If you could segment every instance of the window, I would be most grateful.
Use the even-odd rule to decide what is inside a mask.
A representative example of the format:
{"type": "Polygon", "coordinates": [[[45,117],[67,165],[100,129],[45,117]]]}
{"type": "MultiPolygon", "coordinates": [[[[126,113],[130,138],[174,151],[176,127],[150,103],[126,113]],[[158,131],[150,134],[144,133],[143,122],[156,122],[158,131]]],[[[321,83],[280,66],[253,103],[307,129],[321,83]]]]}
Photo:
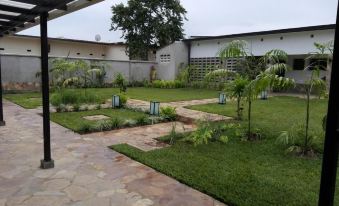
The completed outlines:
{"type": "Polygon", "coordinates": [[[164,54],[160,55],[160,62],[163,63],[169,63],[171,60],[171,55],[169,54],[164,54]]]}
{"type": "Polygon", "coordinates": [[[80,53],[77,53],[77,55],[80,55],[80,53]]]}
{"type": "Polygon", "coordinates": [[[91,54],[88,55],[93,56],[92,52],[91,54]]]}
{"type": "Polygon", "coordinates": [[[0,51],[4,51],[5,49],[4,48],[0,48],[0,51]]]}
{"type": "Polygon", "coordinates": [[[305,60],[303,59],[294,59],[293,62],[293,70],[304,70],[305,66],[305,60]]]}
{"type": "Polygon", "coordinates": [[[327,69],[327,59],[310,59],[309,68],[309,70],[312,70],[316,69],[325,70],[327,69]]]}
{"type": "Polygon", "coordinates": [[[27,52],[31,52],[31,49],[27,49],[27,52]]]}

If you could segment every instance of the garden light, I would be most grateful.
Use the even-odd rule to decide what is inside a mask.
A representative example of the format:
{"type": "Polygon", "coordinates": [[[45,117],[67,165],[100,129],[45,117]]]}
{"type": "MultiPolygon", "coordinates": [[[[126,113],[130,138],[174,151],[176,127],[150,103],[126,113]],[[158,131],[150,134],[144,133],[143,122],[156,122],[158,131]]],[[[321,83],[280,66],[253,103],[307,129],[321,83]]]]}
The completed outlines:
{"type": "Polygon", "coordinates": [[[160,114],[160,102],[152,101],[150,103],[150,114],[153,115],[159,116],[160,114]]]}
{"type": "Polygon", "coordinates": [[[219,96],[219,104],[226,104],[226,94],[224,93],[220,93],[219,96]]]}
{"type": "Polygon", "coordinates": [[[120,108],[120,104],[121,106],[120,101],[120,96],[118,95],[113,95],[112,100],[112,108],[120,108]]]}

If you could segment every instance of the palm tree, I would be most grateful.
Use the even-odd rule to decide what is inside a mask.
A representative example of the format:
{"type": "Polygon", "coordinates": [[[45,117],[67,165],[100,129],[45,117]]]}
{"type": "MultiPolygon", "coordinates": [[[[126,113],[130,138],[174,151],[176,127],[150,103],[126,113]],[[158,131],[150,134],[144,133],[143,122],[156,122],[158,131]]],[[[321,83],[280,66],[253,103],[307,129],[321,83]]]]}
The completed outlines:
{"type": "Polygon", "coordinates": [[[249,83],[249,81],[247,77],[244,77],[238,74],[238,75],[235,76],[234,80],[229,82],[230,83],[226,83],[226,90],[228,95],[232,98],[236,98],[237,104],[237,119],[240,120],[242,119],[242,114],[241,101],[245,92],[245,90],[247,86],[249,83]]]}
{"type": "Polygon", "coordinates": [[[219,56],[222,60],[235,58],[243,62],[243,65],[248,65],[250,70],[256,70],[260,73],[258,74],[255,79],[250,80],[244,89],[244,93],[246,97],[248,104],[248,130],[247,134],[249,139],[254,137],[251,130],[252,124],[252,103],[257,97],[260,92],[268,88],[278,87],[281,88],[287,88],[294,85],[294,80],[282,77],[277,74],[286,72],[289,68],[287,64],[286,64],[288,57],[287,53],[281,50],[275,49],[268,52],[262,57],[259,59],[258,63],[254,65],[248,61],[248,57],[255,56],[248,51],[247,46],[247,41],[237,40],[231,42],[224,48],[219,52],[219,56]]]}

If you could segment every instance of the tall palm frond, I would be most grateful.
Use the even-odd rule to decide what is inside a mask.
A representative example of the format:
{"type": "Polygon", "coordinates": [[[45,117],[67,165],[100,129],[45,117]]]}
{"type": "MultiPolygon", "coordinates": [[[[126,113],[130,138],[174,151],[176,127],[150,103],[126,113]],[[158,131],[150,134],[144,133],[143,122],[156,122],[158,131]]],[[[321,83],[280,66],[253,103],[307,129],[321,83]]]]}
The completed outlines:
{"type": "Polygon", "coordinates": [[[225,47],[218,52],[218,55],[222,60],[230,58],[238,58],[247,57],[249,52],[248,51],[247,46],[247,42],[243,40],[234,40],[226,45],[225,47]]]}

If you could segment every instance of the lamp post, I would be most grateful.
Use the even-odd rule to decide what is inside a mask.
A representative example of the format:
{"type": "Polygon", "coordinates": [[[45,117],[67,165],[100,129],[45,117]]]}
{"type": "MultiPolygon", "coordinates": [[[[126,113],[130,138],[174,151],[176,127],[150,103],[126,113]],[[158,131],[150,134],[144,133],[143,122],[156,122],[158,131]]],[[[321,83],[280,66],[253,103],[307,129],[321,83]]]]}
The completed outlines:
{"type": "Polygon", "coordinates": [[[226,104],[226,94],[224,93],[220,93],[219,96],[219,104],[226,104]]]}
{"type": "Polygon", "coordinates": [[[112,100],[112,108],[120,108],[121,105],[120,100],[120,96],[118,95],[113,95],[112,100]]]}
{"type": "Polygon", "coordinates": [[[159,116],[160,114],[160,102],[155,101],[151,101],[150,104],[150,114],[152,115],[159,116]]]}
{"type": "Polygon", "coordinates": [[[267,100],[268,98],[268,91],[266,90],[262,91],[261,94],[260,99],[263,100],[267,100]]]}

